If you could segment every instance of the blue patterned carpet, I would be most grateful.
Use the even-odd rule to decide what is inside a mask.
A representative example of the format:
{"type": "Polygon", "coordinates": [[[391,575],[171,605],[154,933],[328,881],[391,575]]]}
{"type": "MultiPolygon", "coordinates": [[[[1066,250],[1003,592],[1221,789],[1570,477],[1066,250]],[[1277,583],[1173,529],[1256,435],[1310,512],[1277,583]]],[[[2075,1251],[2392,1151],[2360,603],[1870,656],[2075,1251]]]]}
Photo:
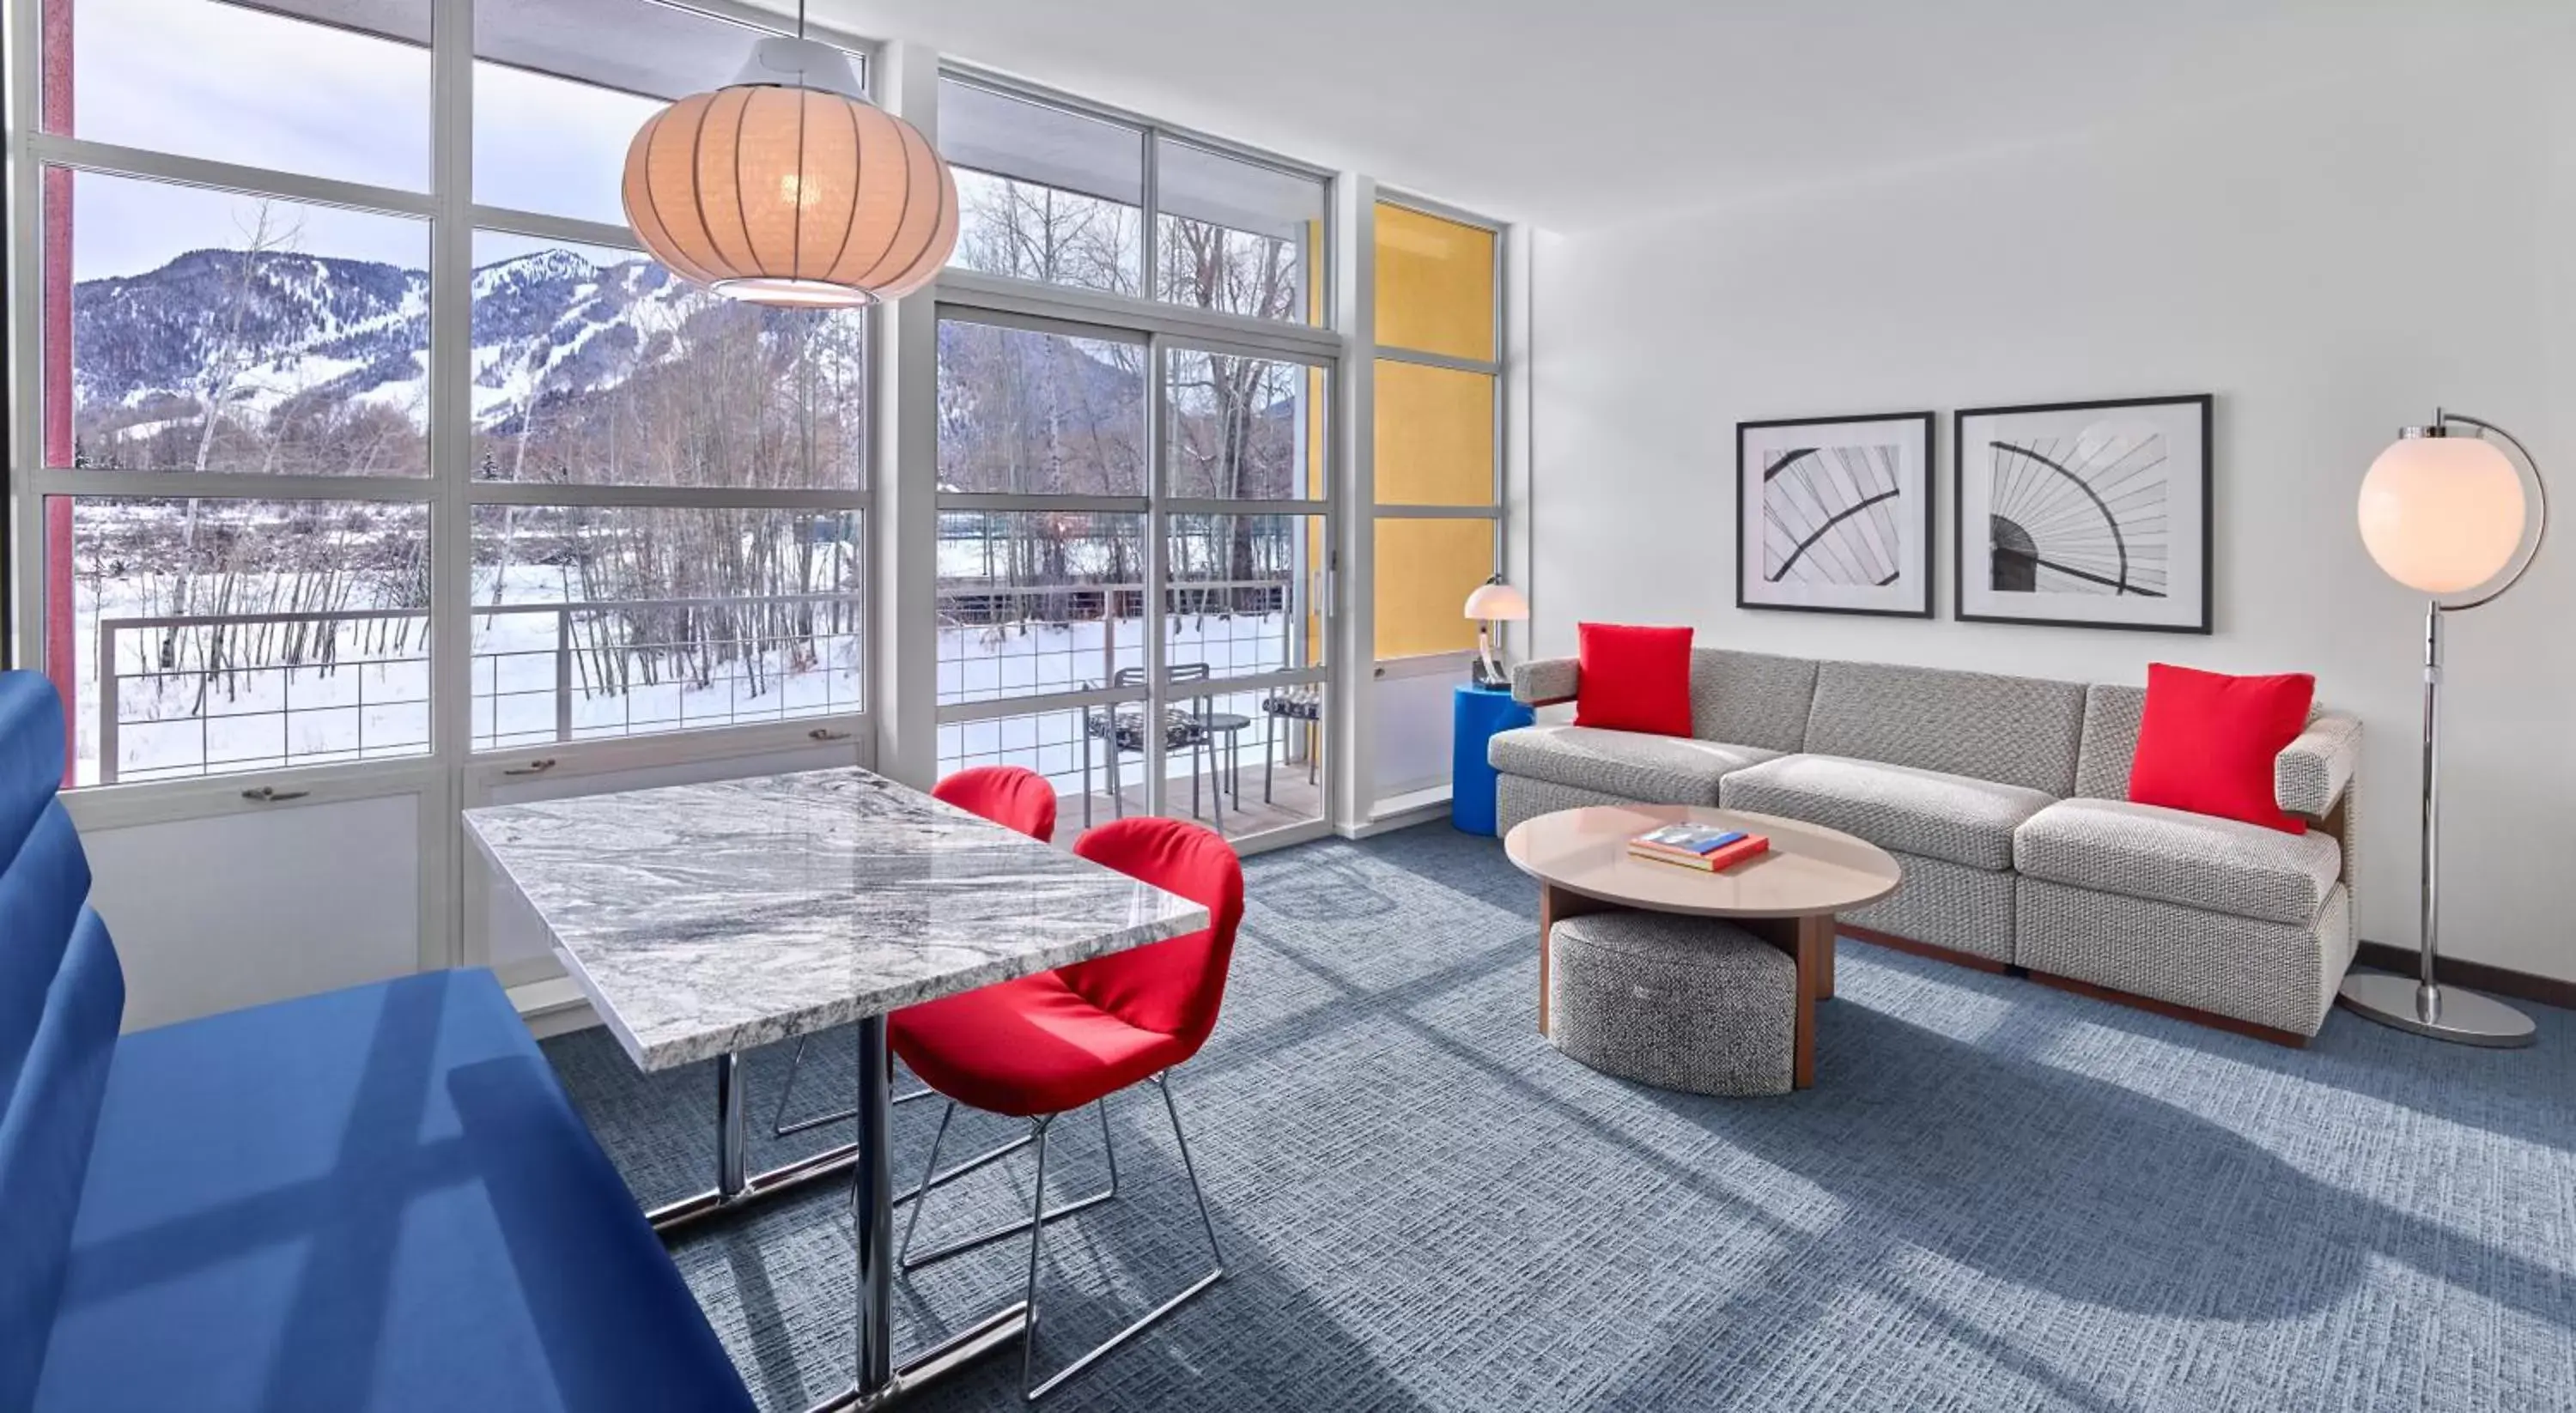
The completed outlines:
{"type": "MultiPolygon", "coordinates": [[[[2576,1027],[2549,1011],[2536,1049],[2497,1053],[2432,1045],[2338,1013],[2311,1050],[2295,1052],[1847,941],[1821,1030],[1818,1088],[1787,1098],[1717,1102],[1598,1076],[1555,1053],[1534,1030],[1534,889],[1485,841],[1434,824],[1360,844],[1328,842],[1258,857],[1224,1023],[1174,1085],[1229,1263],[1226,1281],[1050,1400],[1049,1408],[1380,1410],[1770,1409],[2013,1410],[2564,1409],[2576,1401],[2576,1027]]],[[[764,1406],[798,1410],[850,1379],[850,1229],[844,1200],[816,1192],[679,1245],[675,1254],[764,1406]]],[[[1112,1102],[1123,1196],[1048,1232],[1041,1359],[1062,1362],[1198,1273],[1206,1257],[1160,1108],[1148,1090],[1112,1102]]],[[[599,1030],[548,1041],[549,1055],[644,1201],[703,1187],[712,1162],[711,1079],[704,1068],[643,1080],[599,1030]]],[[[899,1282],[899,1330],[919,1344],[1016,1294],[1027,1248],[1013,1240],[899,1282]]],[[[935,1197],[924,1242],[1026,1209],[1026,1156],[935,1197]]],[[[1069,1122],[1051,1157],[1050,1190],[1067,1198],[1100,1185],[1098,1125],[1069,1122]]],[[[1015,1408],[1015,1353],[907,1407],[1015,1408]]],[[[810,1061],[796,1100],[809,1113],[847,1091],[846,1038],[810,1061]]],[[[898,1176],[917,1174],[936,1106],[897,1109],[898,1176]]],[[[753,1057],[758,1117],[776,1100],[784,1052],[753,1057]]],[[[1016,1131],[995,1118],[960,1119],[949,1153],[1016,1131]]],[[[758,1161],[847,1139],[844,1127],[765,1147],[758,1161]]]]}

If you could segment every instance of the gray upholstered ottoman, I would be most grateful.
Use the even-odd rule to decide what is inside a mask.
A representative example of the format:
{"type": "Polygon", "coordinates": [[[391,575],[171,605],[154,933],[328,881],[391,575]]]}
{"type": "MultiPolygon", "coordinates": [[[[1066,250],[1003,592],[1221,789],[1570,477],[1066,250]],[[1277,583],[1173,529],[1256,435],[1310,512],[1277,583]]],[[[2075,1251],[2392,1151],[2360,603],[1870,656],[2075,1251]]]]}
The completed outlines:
{"type": "Polygon", "coordinates": [[[1594,1069],[1668,1089],[1714,1095],[1782,1094],[1792,1091],[1796,964],[1786,952],[1723,920],[1624,909],[1559,919],[1549,932],[1549,1038],[1561,1051],[1594,1069]]]}

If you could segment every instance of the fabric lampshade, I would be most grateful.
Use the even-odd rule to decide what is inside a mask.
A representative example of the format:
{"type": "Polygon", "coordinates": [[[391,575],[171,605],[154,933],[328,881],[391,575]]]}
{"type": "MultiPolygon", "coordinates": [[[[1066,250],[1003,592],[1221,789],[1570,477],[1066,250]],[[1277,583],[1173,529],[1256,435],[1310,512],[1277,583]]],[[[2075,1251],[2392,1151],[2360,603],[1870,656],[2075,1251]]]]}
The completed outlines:
{"type": "Polygon", "coordinates": [[[948,166],[916,127],[836,88],[855,87],[838,52],[800,40],[765,40],[743,82],[679,100],[647,122],[631,142],[621,191],[629,223],[645,246],[672,271],[730,297],[787,307],[845,307],[896,298],[929,282],[945,264],[959,233],[958,191],[948,166]]]}
{"type": "Polygon", "coordinates": [[[2479,437],[2412,435],[2395,442],[2376,459],[2363,481],[2358,500],[2358,525],[2367,549],[2382,569],[2401,583],[2428,594],[2458,593],[2485,583],[2512,561],[2525,533],[2526,497],[2517,469],[2501,450],[2479,437]]]}

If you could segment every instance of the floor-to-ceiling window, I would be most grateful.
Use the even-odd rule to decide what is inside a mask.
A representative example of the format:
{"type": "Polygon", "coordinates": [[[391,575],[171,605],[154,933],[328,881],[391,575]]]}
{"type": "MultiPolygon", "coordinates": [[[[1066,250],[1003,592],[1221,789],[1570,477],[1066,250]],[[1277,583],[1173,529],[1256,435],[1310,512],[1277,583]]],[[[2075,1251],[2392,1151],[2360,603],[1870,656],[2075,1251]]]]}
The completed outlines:
{"type": "Polygon", "coordinates": [[[1501,246],[1498,229],[1454,212],[1383,198],[1375,204],[1373,593],[1374,667],[1372,690],[1374,797],[1382,803],[1446,786],[1449,770],[1448,700],[1451,688],[1468,676],[1477,628],[1461,614],[1468,594],[1497,571],[1500,533],[1502,358],[1499,311],[1501,246]]]}
{"type": "Polygon", "coordinates": [[[643,0],[392,0],[356,6],[307,0],[41,0],[33,396],[41,425],[18,438],[24,516],[44,529],[18,567],[47,668],[67,699],[77,785],[119,784],[589,740],[860,711],[860,534],[866,484],[865,316],[763,310],[688,288],[644,254],[624,225],[616,188],[627,138],[665,99],[727,78],[758,32],[727,19],[643,0]],[[463,93],[439,99],[439,45],[470,14],[475,39],[463,93]],[[442,665],[440,629],[453,624],[461,662],[442,665]],[[440,230],[455,229],[460,259],[441,268],[440,230]]]}
{"type": "MultiPolygon", "coordinates": [[[[769,311],[709,298],[652,262],[624,223],[617,180],[633,130],[667,98],[728,83],[774,16],[735,0],[34,0],[13,8],[12,384],[10,585],[14,661],[49,673],[66,702],[75,816],[95,846],[147,1022],[169,994],[200,1010],[427,964],[544,962],[500,943],[454,819],[476,803],[899,756],[910,771],[1010,760],[1057,781],[1071,822],[1142,811],[1194,816],[1252,843],[1289,842],[1347,818],[1331,767],[1358,728],[1334,710],[1353,621],[1336,601],[1350,515],[1342,408],[1372,361],[1335,329],[1329,173],[1131,115],[952,67],[921,119],[958,170],[964,224],[955,262],[924,293],[938,330],[872,371],[872,340],[896,315],[769,311]],[[936,385],[934,456],[870,459],[903,439],[872,395],[936,385]],[[220,844],[232,861],[163,891],[158,860],[220,844]],[[927,559],[931,593],[864,602],[927,559]],[[936,520],[867,519],[920,489],[936,520]],[[872,713],[899,687],[890,665],[924,712],[872,713]],[[867,628],[935,618],[920,643],[867,628]]],[[[1431,505],[1413,518],[1495,520],[1491,505],[1431,505]]]]}
{"type": "Polygon", "coordinates": [[[624,222],[618,183],[629,138],[669,98],[730,82],[757,40],[788,22],[725,0],[34,0],[12,8],[12,379],[10,567],[16,660],[50,675],[65,702],[74,816],[91,840],[143,1023],[426,965],[511,958],[485,941],[476,863],[462,856],[455,811],[486,800],[870,758],[863,631],[871,438],[866,313],[759,310],[685,286],[645,254],[624,222]]]}
{"type": "Polygon", "coordinates": [[[1321,174],[970,75],[941,80],[938,137],[961,179],[961,243],[940,289],[937,650],[940,770],[1003,762],[1040,770],[1056,783],[1070,824],[1156,811],[1204,820],[1234,837],[1294,837],[1326,819],[1330,381],[1338,345],[1312,328],[1322,321],[1327,184],[1321,174]]]}

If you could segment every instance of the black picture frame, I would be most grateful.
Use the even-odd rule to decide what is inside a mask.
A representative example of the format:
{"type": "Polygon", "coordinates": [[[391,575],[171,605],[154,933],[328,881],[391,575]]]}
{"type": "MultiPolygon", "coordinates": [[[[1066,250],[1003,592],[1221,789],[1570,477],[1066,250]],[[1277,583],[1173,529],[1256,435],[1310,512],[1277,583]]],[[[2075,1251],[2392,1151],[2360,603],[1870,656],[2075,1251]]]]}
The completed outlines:
{"type": "MultiPolygon", "coordinates": [[[[1935,459],[1937,414],[1933,410],[1739,421],[1736,425],[1735,548],[1736,607],[1751,610],[1926,619],[1935,618],[1936,529],[1939,476],[1935,459]],[[1757,502],[1752,443],[1757,433],[1812,428],[1885,423],[1914,424],[1912,447],[1919,464],[1920,552],[1919,593],[1903,605],[1871,606],[1853,603],[1800,603],[1758,597],[1755,588],[1759,546],[1749,511],[1757,502]]],[[[1865,509],[1870,500],[1844,508],[1799,546],[1801,552],[1838,522],[1865,509]]],[[[1767,485],[1780,467],[1763,468],[1762,482],[1767,485]]],[[[1906,530],[1915,530],[1914,515],[1895,522],[1906,530]]],[[[1850,586],[1852,597],[1863,586],[1850,586]]]]}
{"type": "MultiPolygon", "coordinates": [[[[2214,490],[2215,486],[2214,395],[2204,393],[1958,409],[1952,413],[1953,592],[1952,613],[1956,621],[2123,631],[2208,635],[2214,631],[2214,490]],[[1979,611],[1971,606],[2002,591],[1992,583],[1972,597],[1969,578],[1972,568],[1991,571],[1994,562],[1992,517],[1973,554],[1967,533],[1974,507],[1987,503],[1992,490],[1971,484],[1983,463],[1970,456],[1971,421],[2050,417],[2125,409],[2184,409],[2198,430],[2198,474],[2167,478],[2167,485],[2191,488],[2198,498],[2197,515],[2164,515],[2169,560],[2184,531],[2196,530],[2197,573],[2166,579],[2164,591],[2152,594],[2130,588],[2126,545],[2121,545],[2122,566],[2111,596],[2173,601],[2177,584],[2196,597],[2196,610],[2175,621],[2144,621],[1979,611]]],[[[2117,545],[2121,542],[2115,513],[2078,472],[2027,451],[2022,454],[2077,485],[2117,545]]],[[[2111,582],[2099,574],[2076,568],[2062,571],[2098,583],[2111,582]]],[[[2026,555],[2035,568],[2052,568],[2033,547],[2026,555]]],[[[2101,598],[2097,595],[2065,595],[2069,598],[2101,598]]]]}

